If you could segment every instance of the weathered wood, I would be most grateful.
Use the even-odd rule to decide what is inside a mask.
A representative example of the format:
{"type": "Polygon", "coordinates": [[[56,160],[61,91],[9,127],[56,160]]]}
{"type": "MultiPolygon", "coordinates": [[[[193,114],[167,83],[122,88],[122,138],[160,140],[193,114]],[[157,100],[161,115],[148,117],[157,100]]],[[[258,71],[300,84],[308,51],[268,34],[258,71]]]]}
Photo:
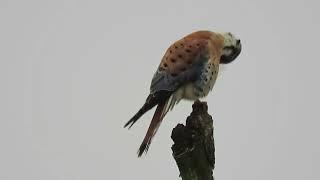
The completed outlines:
{"type": "Polygon", "coordinates": [[[183,124],[178,124],[172,131],[171,137],[174,142],[173,147],[172,145],[173,156],[178,166],[182,180],[213,180],[213,172],[215,161],[215,150],[213,132],[213,122],[212,117],[208,114],[207,109],[208,111],[207,103],[205,102],[196,101],[193,105],[193,110],[189,117],[187,118],[185,127],[183,124]]]}

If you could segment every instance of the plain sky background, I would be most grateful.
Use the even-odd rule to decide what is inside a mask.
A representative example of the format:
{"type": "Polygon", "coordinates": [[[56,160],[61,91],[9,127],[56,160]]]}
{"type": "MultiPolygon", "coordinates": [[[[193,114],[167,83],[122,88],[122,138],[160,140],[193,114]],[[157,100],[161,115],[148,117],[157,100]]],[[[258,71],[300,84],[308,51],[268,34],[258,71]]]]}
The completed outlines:
{"type": "Polygon", "coordinates": [[[0,180],[98,180],[151,179],[155,180],[178,179],[178,170],[171,155],[171,130],[178,123],[182,123],[191,111],[191,102],[183,102],[167,115],[154,140],[147,155],[140,159],[136,158],[136,151],[142,140],[149,124],[153,111],[145,115],[130,131],[121,127],[140,107],[148,94],[150,81],[167,47],[176,40],[196,30],[230,31],[241,38],[243,50],[240,56],[221,73],[212,93],[205,99],[209,105],[209,112],[214,117],[216,148],[216,163],[215,178],[222,180],[283,180],[320,179],[319,171],[320,167],[320,127],[319,43],[320,21],[319,2],[315,0],[296,1],[271,0],[265,1],[243,0],[230,1],[168,0],[151,1],[147,0],[124,1],[118,0],[81,0],[28,1],[0,0],[0,180]]]}

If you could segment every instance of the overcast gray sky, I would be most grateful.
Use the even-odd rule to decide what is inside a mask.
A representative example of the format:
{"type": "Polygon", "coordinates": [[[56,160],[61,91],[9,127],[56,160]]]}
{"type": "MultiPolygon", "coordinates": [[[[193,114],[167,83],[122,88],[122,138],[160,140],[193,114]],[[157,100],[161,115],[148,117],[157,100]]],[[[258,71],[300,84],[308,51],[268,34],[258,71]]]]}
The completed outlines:
{"type": "Polygon", "coordinates": [[[136,158],[136,151],[142,140],[154,111],[149,112],[129,131],[122,128],[124,123],[139,109],[148,94],[150,81],[166,48],[174,41],[196,30],[230,31],[242,39],[242,53],[235,62],[225,67],[218,79],[213,91],[207,98],[210,113],[214,117],[216,146],[216,179],[225,180],[283,180],[320,179],[319,111],[320,93],[319,78],[319,50],[320,14],[318,1],[276,0],[261,1],[247,0],[228,1],[162,0],[154,1],[88,0],[22,1],[0,0],[0,180],[60,180],[151,179],[155,180],[178,179],[178,170],[171,155],[171,130],[178,122],[183,122],[191,110],[191,102],[183,102],[167,115],[154,140],[147,155],[140,159],[136,158]]]}

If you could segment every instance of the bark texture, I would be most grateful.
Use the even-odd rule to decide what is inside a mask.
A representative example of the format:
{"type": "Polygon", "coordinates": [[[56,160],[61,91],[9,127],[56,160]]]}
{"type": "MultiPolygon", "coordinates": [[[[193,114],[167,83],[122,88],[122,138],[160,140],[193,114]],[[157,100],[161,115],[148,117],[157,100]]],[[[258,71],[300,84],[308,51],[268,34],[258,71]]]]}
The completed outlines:
{"type": "Polygon", "coordinates": [[[208,107],[206,102],[197,101],[192,106],[193,110],[189,116],[186,121],[186,125],[178,124],[172,131],[171,137],[174,142],[172,147],[173,155],[179,169],[182,180],[213,180],[213,171],[215,163],[215,150],[213,132],[213,121],[211,116],[207,113],[208,107]]]}

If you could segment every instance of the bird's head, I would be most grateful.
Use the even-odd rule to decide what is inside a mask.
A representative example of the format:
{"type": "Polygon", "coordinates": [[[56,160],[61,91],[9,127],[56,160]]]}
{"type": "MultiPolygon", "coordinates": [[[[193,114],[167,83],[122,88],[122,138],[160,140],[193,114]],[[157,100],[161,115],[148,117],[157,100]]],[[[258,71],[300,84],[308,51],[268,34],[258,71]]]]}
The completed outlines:
{"type": "Polygon", "coordinates": [[[240,54],[241,50],[241,44],[240,39],[237,39],[232,33],[228,32],[226,33],[220,33],[223,37],[224,41],[222,53],[220,60],[220,63],[223,64],[227,64],[235,60],[238,55],[240,54]]]}

